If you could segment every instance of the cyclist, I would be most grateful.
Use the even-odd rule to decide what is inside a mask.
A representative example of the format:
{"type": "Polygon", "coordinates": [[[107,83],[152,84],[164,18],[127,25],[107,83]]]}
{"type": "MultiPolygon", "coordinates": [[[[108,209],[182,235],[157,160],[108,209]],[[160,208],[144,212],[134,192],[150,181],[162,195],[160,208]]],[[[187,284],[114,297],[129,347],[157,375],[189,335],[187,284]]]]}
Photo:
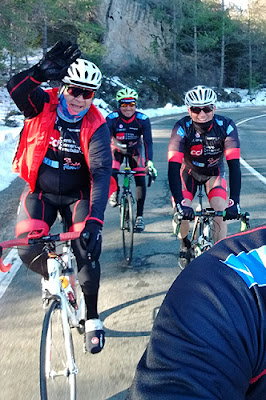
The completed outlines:
{"type": "Polygon", "coordinates": [[[154,323],[147,348],[138,365],[129,400],[168,400],[172,399],[211,400],[231,399],[236,400],[265,400],[266,386],[266,258],[266,225],[225,238],[214,245],[209,251],[192,261],[186,269],[180,273],[167,294],[154,323]]]}
{"type": "MultiPolygon", "coordinates": [[[[194,211],[191,204],[196,193],[198,184],[203,183],[211,207],[218,212],[226,209],[226,219],[236,219],[240,213],[239,201],[241,185],[240,154],[240,144],[237,129],[234,123],[231,119],[215,114],[217,95],[211,88],[204,86],[196,86],[185,94],[185,103],[188,107],[189,115],[177,121],[172,131],[168,149],[168,176],[170,189],[172,194],[175,211],[181,214],[183,218],[180,228],[179,235],[181,240],[179,258],[179,265],[182,269],[189,263],[191,255],[190,250],[190,242],[188,238],[189,228],[189,220],[194,220],[194,211]],[[228,164],[229,172],[230,199],[227,204],[227,185],[225,176],[224,155],[228,164]]],[[[215,242],[225,237],[227,233],[227,223],[222,217],[215,217],[213,234],[215,242]]]]}
{"type": "Polygon", "coordinates": [[[138,94],[134,89],[128,88],[123,88],[118,91],[116,95],[116,99],[119,105],[119,109],[109,114],[106,119],[111,133],[112,143],[112,159],[113,177],[116,182],[115,186],[116,188],[109,199],[111,206],[117,206],[119,191],[117,172],[118,172],[125,156],[129,157],[129,164],[132,169],[137,172],[134,175],[136,186],[137,212],[135,226],[136,231],[140,232],[145,229],[145,225],[143,217],[143,213],[146,191],[145,175],[151,170],[155,177],[157,176],[157,171],[154,166],[152,161],[153,157],[153,147],[150,121],[148,116],[136,110],[136,102],[138,99],[138,94]],[[144,142],[145,160],[143,157],[143,144],[144,142]]]}
{"type": "MultiPolygon", "coordinates": [[[[87,319],[85,323],[85,338],[87,351],[94,353],[101,351],[104,344],[104,335],[103,324],[100,320],[97,309],[100,269],[99,258],[101,250],[101,234],[111,175],[111,154],[109,129],[103,116],[92,103],[94,94],[101,84],[101,73],[96,65],[80,57],[81,53],[77,45],[60,41],[34,66],[12,77],[7,85],[10,95],[20,110],[24,113],[25,120],[12,168],[27,182],[21,197],[16,226],[16,237],[25,237],[30,231],[41,229],[46,235],[56,219],[58,210],[66,220],[69,231],[81,231],[87,234],[86,240],[81,234],[81,239],[73,241],[72,246],[77,260],[79,281],[84,294],[87,308],[87,319]],[[60,81],[59,87],[43,91],[40,84],[52,80],[60,81]]],[[[46,257],[39,246],[19,249],[19,255],[27,267],[47,278],[46,257]]],[[[42,280],[44,286],[46,281],[42,280]]]]}

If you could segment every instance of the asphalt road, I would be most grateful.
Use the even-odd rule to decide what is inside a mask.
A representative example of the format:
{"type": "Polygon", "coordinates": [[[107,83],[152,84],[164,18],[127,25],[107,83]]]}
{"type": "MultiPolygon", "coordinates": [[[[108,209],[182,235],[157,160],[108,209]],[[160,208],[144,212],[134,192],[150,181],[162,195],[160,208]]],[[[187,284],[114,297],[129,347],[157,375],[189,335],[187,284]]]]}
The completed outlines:
{"type": "MultiPolygon", "coordinates": [[[[159,117],[152,120],[154,144],[154,163],[158,171],[158,179],[148,190],[144,216],[147,230],[140,234],[135,234],[135,241],[132,265],[128,267],[123,263],[121,233],[119,229],[119,210],[107,206],[105,219],[103,251],[101,256],[102,274],[99,298],[99,309],[106,328],[106,344],[104,350],[98,355],[83,354],[82,350],[83,338],[73,331],[75,345],[76,361],[79,368],[78,381],[78,400],[124,400],[132,380],[137,363],[146,346],[155,315],[168,289],[180,271],[177,265],[178,242],[172,235],[171,217],[172,213],[167,177],[167,148],[171,130],[175,122],[181,115],[168,117],[159,117]]],[[[0,301],[0,346],[1,362],[0,385],[0,398],[12,400],[39,400],[39,347],[42,322],[44,314],[41,301],[40,278],[22,266],[0,301]]],[[[251,226],[256,227],[266,220],[266,198],[265,194],[266,170],[266,154],[266,108],[259,107],[227,110],[221,110],[221,114],[229,116],[239,125],[242,158],[262,175],[255,176],[252,170],[242,166],[242,182],[241,203],[242,211],[249,211],[251,215],[251,226]],[[265,117],[253,118],[263,114],[265,117]]],[[[0,193],[0,240],[6,240],[13,237],[15,224],[16,210],[23,183],[18,178],[9,188],[0,193]]],[[[228,229],[230,234],[239,231],[239,222],[231,222],[228,229]]]]}

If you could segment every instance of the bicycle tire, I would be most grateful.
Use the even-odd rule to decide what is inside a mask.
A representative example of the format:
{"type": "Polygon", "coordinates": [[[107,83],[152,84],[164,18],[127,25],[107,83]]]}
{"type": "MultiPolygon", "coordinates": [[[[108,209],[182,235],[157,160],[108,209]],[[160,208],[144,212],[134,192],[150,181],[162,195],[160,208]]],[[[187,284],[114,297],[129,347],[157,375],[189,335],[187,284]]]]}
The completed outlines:
{"type": "Polygon", "coordinates": [[[134,225],[133,208],[132,199],[130,194],[128,194],[122,199],[121,210],[121,226],[122,232],[123,250],[124,258],[128,265],[131,263],[133,254],[133,245],[134,229],[134,225]]]}
{"type": "Polygon", "coordinates": [[[74,359],[74,350],[71,332],[68,323],[63,323],[63,312],[60,301],[54,300],[50,304],[44,317],[40,349],[40,390],[41,400],[76,400],[76,372],[70,373],[73,363],[75,366],[74,359]],[[69,349],[65,349],[67,345],[69,349]],[[67,356],[67,352],[69,352],[69,356],[67,356]]]}

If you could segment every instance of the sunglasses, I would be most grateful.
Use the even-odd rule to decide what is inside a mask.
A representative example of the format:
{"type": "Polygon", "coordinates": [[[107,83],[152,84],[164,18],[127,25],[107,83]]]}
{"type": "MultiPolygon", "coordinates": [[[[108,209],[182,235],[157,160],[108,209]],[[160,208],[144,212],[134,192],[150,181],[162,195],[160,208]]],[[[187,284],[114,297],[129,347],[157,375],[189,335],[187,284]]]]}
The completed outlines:
{"type": "Polygon", "coordinates": [[[202,111],[205,113],[211,113],[209,112],[213,111],[213,106],[207,106],[203,107],[190,107],[191,112],[198,114],[200,114],[201,110],[202,111]]]}
{"type": "Polygon", "coordinates": [[[95,92],[89,89],[85,89],[77,87],[70,86],[66,86],[66,89],[68,93],[74,97],[77,97],[81,95],[83,96],[83,99],[89,99],[93,97],[95,92]]]}
{"type": "Polygon", "coordinates": [[[136,105],[136,103],[134,102],[130,102],[132,103],[122,103],[119,105],[123,108],[127,107],[128,106],[132,107],[136,105]]]}

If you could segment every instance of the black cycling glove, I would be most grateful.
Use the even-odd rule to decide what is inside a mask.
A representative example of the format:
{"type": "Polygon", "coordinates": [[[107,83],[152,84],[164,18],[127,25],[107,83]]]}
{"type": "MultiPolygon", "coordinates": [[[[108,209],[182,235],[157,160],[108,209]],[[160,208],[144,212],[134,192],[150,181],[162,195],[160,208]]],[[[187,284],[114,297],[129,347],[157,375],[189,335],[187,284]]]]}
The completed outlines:
{"type": "Polygon", "coordinates": [[[88,258],[92,260],[90,261],[95,261],[99,259],[101,253],[102,239],[102,224],[94,220],[88,220],[80,236],[80,240],[82,248],[87,251],[88,258]]]}
{"type": "Polygon", "coordinates": [[[235,202],[232,200],[231,199],[229,203],[230,204],[230,202],[234,204],[229,205],[229,206],[225,209],[226,213],[225,218],[224,216],[223,220],[228,220],[239,219],[240,217],[241,211],[239,203],[235,202]]]}
{"type": "Polygon", "coordinates": [[[195,215],[194,211],[192,207],[185,206],[179,203],[177,205],[176,203],[177,211],[184,221],[185,220],[190,220],[190,221],[194,220],[195,215]]]}
{"type": "Polygon", "coordinates": [[[61,80],[67,73],[69,67],[76,59],[80,57],[81,53],[79,49],[77,44],[73,44],[69,41],[64,42],[60,41],[55,44],[37,64],[33,68],[33,78],[40,82],[45,82],[51,80],[61,80]]]}

